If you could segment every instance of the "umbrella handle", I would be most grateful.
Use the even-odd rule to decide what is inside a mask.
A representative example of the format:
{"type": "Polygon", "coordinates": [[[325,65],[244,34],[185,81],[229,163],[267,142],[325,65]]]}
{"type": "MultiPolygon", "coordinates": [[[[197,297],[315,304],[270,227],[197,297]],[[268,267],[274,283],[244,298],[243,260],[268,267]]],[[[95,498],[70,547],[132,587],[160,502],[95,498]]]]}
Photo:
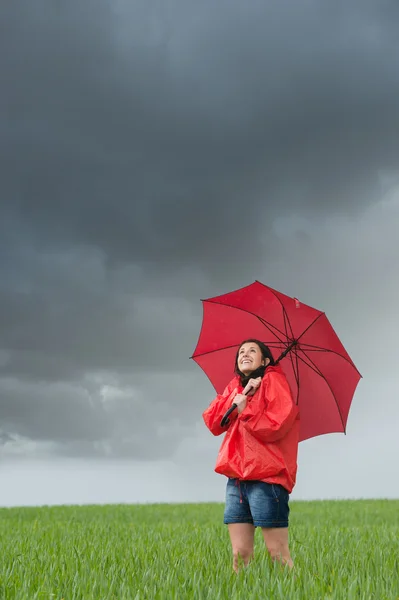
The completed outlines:
{"type": "MultiPolygon", "coordinates": [[[[220,427],[224,427],[229,424],[229,415],[237,408],[237,404],[235,403],[233,403],[226,413],[224,415],[220,423],[220,427]]],[[[253,388],[251,387],[250,387],[245,394],[245,395],[249,394],[247,393],[253,388]]]]}
{"type": "Polygon", "coordinates": [[[222,419],[220,425],[222,427],[226,426],[229,422],[229,415],[237,408],[237,404],[235,403],[233,403],[229,409],[225,414],[222,419]]]}

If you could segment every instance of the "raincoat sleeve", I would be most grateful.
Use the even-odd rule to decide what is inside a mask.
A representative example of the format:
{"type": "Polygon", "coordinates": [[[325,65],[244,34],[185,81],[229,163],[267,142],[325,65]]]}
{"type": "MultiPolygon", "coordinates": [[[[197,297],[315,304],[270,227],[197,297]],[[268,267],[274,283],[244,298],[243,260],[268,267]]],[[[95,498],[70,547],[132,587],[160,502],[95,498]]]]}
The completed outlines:
{"type": "Polygon", "coordinates": [[[238,417],[241,421],[244,428],[261,441],[267,443],[271,443],[283,438],[293,425],[298,415],[298,409],[293,400],[290,388],[286,379],[283,375],[272,373],[268,379],[264,388],[260,390],[264,397],[263,399],[265,407],[263,411],[256,411],[249,402],[247,406],[238,417]]]}
{"type": "Polygon", "coordinates": [[[224,427],[220,427],[220,423],[225,413],[230,407],[237,392],[236,384],[235,386],[233,381],[228,384],[228,385],[222,394],[217,395],[206,410],[202,414],[205,424],[212,434],[216,436],[226,432],[232,423],[237,419],[238,415],[237,410],[233,411],[229,416],[229,424],[224,427]]]}

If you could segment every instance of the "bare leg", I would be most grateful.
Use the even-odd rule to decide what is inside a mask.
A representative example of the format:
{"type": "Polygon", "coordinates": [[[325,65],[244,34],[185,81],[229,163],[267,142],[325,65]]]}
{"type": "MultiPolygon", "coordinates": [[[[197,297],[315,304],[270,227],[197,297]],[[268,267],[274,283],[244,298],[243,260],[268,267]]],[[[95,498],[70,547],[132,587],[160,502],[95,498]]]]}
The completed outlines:
{"type": "Polygon", "coordinates": [[[265,543],[269,553],[273,561],[279,561],[283,564],[293,568],[293,562],[290,554],[289,547],[288,528],[262,528],[262,532],[265,543]]]}
{"type": "Polygon", "coordinates": [[[246,523],[234,523],[228,525],[233,555],[233,569],[237,574],[239,570],[239,559],[241,558],[245,566],[247,566],[253,556],[254,550],[254,538],[255,528],[252,524],[246,523]]]}

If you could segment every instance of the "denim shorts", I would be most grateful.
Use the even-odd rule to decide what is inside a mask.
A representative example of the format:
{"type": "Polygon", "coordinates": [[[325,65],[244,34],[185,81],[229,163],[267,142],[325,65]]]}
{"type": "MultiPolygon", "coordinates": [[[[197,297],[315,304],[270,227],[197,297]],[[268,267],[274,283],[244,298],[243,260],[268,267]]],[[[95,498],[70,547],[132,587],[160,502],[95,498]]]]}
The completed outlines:
{"type": "Polygon", "coordinates": [[[224,524],[239,523],[247,523],[252,524],[256,527],[267,528],[284,528],[288,527],[289,517],[289,493],[284,487],[278,484],[273,484],[260,481],[246,481],[230,478],[227,480],[226,493],[226,502],[224,516],[224,524]]]}

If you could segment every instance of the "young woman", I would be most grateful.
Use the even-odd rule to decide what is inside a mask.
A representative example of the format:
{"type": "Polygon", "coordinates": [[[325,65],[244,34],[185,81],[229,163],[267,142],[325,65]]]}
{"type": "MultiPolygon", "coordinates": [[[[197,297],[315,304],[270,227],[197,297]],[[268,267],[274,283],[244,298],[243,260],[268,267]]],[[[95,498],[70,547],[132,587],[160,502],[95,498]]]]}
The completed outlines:
{"type": "Polygon", "coordinates": [[[233,569],[238,572],[240,558],[246,566],[253,556],[255,527],[260,527],[268,551],[273,560],[279,560],[291,567],[293,563],[289,549],[288,529],[289,521],[289,496],[295,484],[297,468],[297,456],[299,437],[299,411],[293,400],[288,382],[280,366],[275,365],[270,349],[259,340],[252,339],[242,342],[236,355],[235,368],[236,374],[223,393],[217,396],[203,414],[204,422],[213,435],[226,434],[219,451],[215,471],[227,477],[226,499],[224,521],[228,526],[233,554],[233,569]],[[228,425],[221,426],[221,419],[234,402],[238,408],[231,414],[228,425]]]}

